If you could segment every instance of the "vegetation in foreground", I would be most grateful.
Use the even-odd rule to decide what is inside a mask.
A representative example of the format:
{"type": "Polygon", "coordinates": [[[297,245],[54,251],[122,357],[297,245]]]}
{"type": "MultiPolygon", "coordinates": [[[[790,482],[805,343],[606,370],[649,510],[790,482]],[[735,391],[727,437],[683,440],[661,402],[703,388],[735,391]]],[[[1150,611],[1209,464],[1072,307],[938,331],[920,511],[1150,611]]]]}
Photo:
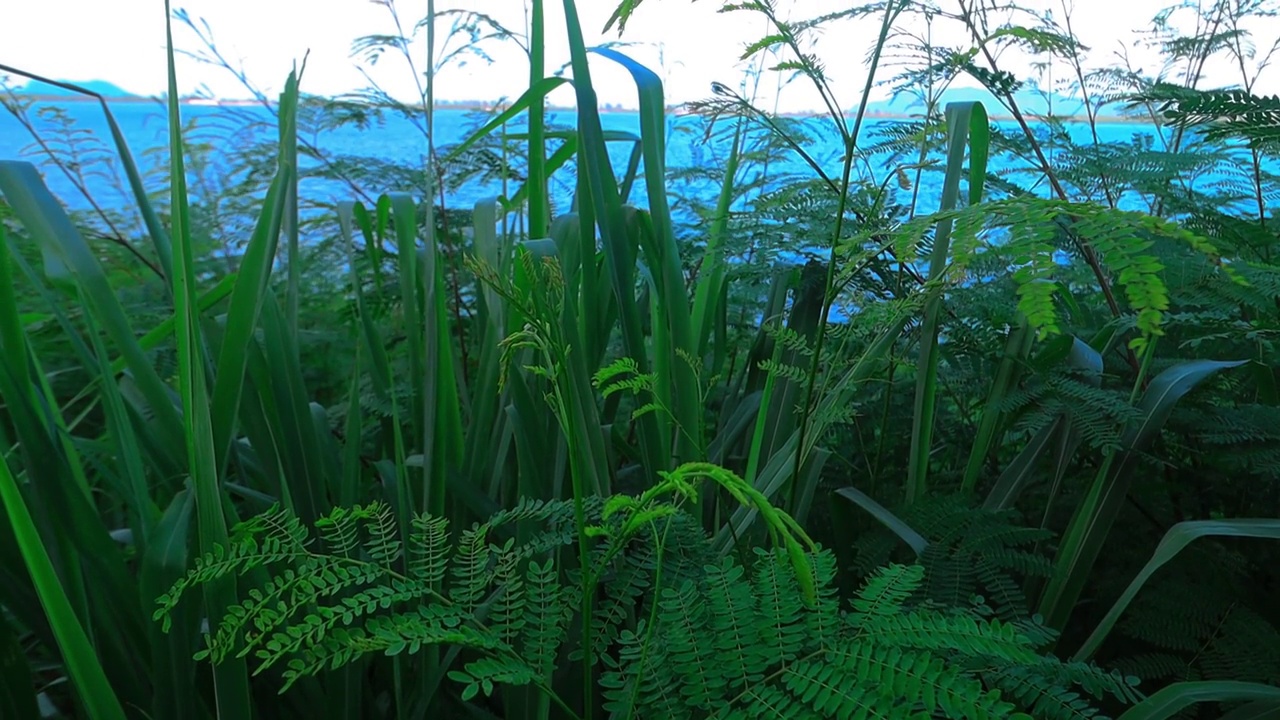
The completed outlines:
{"type": "MultiPolygon", "coordinates": [[[[572,0],[564,0],[578,123],[568,130],[545,122],[545,95],[569,81],[546,72],[543,2],[531,0],[527,33],[472,13],[432,13],[407,36],[394,2],[385,3],[398,35],[357,40],[359,54],[399,53],[422,85],[420,102],[406,106],[378,90],[334,101],[302,96],[297,72],[274,101],[270,141],[245,129],[234,152],[183,123],[170,60],[170,149],[161,177],[143,176],[117,130],[111,160],[67,121],[42,146],[46,171],[64,173],[88,196],[97,171],[133,196],[134,208],[68,214],[31,163],[0,162],[0,716],[93,718],[778,717],[1262,718],[1280,714],[1276,543],[1280,535],[1280,408],[1274,348],[1280,305],[1273,199],[1276,102],[1251,91],[1271,56],[1255,52],[1249,23],[1275,12],[1267,2],[1225,2],[1161,14],[1155,35],[1181,82],[1125,68],[1089,73],[1070,21],[971,4],[886,1],[801,22],[783,21],[771,0],[725,6],[763,16],[772,28],[746,55],[813,88],[833,112],[820,123],[781,118],[756,106],[750,82],[695,105],[727,154],[695,168],[666,168],[663,90],[657,74],[613,48],[586,49],[572,0]],[[496,42],[519,42],[528,54],[529,91],[455,147],[433,146],[433,78],[463,51],[496,42]],[[1069,69],[1091,118],[1100,104],[1122,102],[1151,116],[1159,137],[1078,145],[1054,118],[1027,119],[1013,100],[1020,85],[995,59],[1019,51],[1069,69]],[[922,94],[922,119],[863,128],[865,105],[846,115],[809,41],[854,20],[879,24],[866,90],[885,76],[922,94]],[[425,155],[399,164],[319,152],[315,132],[396,112],[422,129],[425,155]],[[639,135],[603,131],[589,73],[595,62],[619,62],[634,78],[641,104],[639,135]],[[962,74],[981,80],[1019,121],[1017,133],[993,128],[983,104],[936,105],[942,89],[962,74]],[[971,48],[938,48],[899,30],[914,15],[967,29],[971,48]],[[447,205],[451,187],[498,178],[504,194],[463,211],[447,205]],[[1213,56],[1238,60],[1241,89],[1200,90],[1203,66],[1213,56]],[[330,206],[299,190],[321,181],[342,183],[351,201],[330,206]],[[824,132],[845,150],[835,165],[812,156],[824,132]],[[607,151],[620,142],[635,158],[619,173],[607,151]],[[787,156],[813,170],[802,178],[777,170],[787,156]],[[557,187],[572,188],[571,207],[556,207],[557,187]]],[[[226,66],[208,28],[175,14],[207,47],[206,60],[226,66]]],[[[624,1],[613,23],[653,9],[624,1]]],[[[12,96],[6,107],[31,127],[28,108],[12,96]]]]}

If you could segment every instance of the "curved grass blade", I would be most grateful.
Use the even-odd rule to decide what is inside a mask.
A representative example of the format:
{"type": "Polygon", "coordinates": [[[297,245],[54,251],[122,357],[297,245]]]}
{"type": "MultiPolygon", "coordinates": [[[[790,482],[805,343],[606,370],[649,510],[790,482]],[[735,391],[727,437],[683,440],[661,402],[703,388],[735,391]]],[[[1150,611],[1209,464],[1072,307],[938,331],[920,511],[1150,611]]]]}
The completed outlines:
{"type": "Polygon", "coordinates": [[[1183,710],[1194,704],[1208,702],[1226,702],[1259,701],[1280,704],[1280,688],[1258,683],[1231,681],[1191,681],[1175,683],[1158,691],[1120,715],[1118,720],[1165,720],[1176,716],[1183,710]]]}
{"type": "MultiPolygon", "coordinates": [[[[230,273],[222,278],[215,286],[203,292],[199,298],[197,306],[199,311],[203,313],[216,305],[232,293],[238,277],[238,273],[230,273]]],[[[139,346],[145,351],[151,351],[160,346],[163,341],[173,334],[176,321],[175,317],[171,315],[138,339],[139,346]]],[[[113,376],[117,376],[125,370],[127,365],[125,358],[121,357],[113,361],[111,365],[111,372],[113,376]]]]}
{"type": "Polygon", "coordinates": [[[287,201],[285,189],[291,184],[294,171],[292,167],[282,164],[268,191],[263,208],[242,259],[228,308],[224,335],[220,344],[211,407],[211,418],[214,437],[214,450],[220,469],[225,465],[233,437],[233,430],[243,390],[247,361],[247,348],[259,325],[264,296],[267,292],[287,201]]]}
{"type": "Polygon", "coordinates": [[[661,80],[654,72],[620,52],[609,48],[596,48],[591,51],[620,64],[631,74],[638,91],[640,132],[644,166],[644,177],[652,223],[652,244],[645,248],[648,262],[658,293],[658,302],[670,346],[672,396],[664,399],[675,412],[677,425],[686,431],[677,433],[676,456],[685,461],[702,459],[705,450],[701,431],[702,410],[699,405],[700,389],[693,368],[678,356],[681,352],[692,358],[698,357],[681,258],[673,230],[665,183],[665,104],[661,80]]]}
{"type": "Polygon", "coordinates": [[[928,541],[916,531],[886,508],[864,493],[852,487],[846,487],[835,490],[836,494],[846,499],[864,510],[901,539],[913,550],[918,557],[924,553],[928,545],[928,541]]]}
{"type": "Polygon", "coordinates": [[[565,78],[554,77],[543,79],[533,85],[505,110],[450,150],[440,161],[440,165],[447,165],[493,132],[545,98],[547,94],[568,82],[565,78]]]}
{"type": "Polygon", "coordinates": [[[9,72],[96,99],[101,106],[137,207],[154,245],[164,279],[172,277],[172,251],[170,238],[153,207],[123,133],[110,109],[106,98],[98,93],[77,85],[47,78],[0,64],[0,72],[9,72]]]}
{"type": "MultiPolygon", "coordinates": [[[[1055,478],[1065,472],[1065,467],[1079,442],[1079,435],[1072,427],[1069,417],[1063,414],[1041,429],[1005,469],[984,502],[984,509],[999,509],[1011,507],[1031,480],[1041,457],[1050,446],[1059,449],[1055,478]]],[[[1095,387],[1100,387],[1103,362],[1101,354],[1088,344],[1072,335],[1066,357],[1068,365],[1084,372],[1087,381],[1095,387]]]]}
{"type": "Polygon", "coordinates": [[[1239,707],[1223,715],[1219,720],[1280,720],[1280,698],[1271,700],[1265,700],[1255,701],[1239,707]]]}
{"type": "Polygon", "coordinates": [[[8,621],[0,614],[0,717],[11,718],[40,718],[30,666],[16,634],[8,621]]]}
{"type": "Polygon", "coordinates": [[[41,248],[47,259],[55,260],[81,285],[99,322],[119,351],[134,379],[158,421],[157,425],[173,445],[180,445],[181,419],[164,383],[136,339],[136,335],[96,255],[73,224],[66,212],[48,189],[33,165],[22,162],[0,161],[0,189],[18,219],[41,248]]]}
{"type": "Polygon", "coordinates": [[[983,407],[978,429],[966,466],[962,482],[962,492],[969,493],[973,491],[983,466],[990,454],[1003,413],[1000,408],[1005,396],[1017,385],[1020,366],[1030,349],[1034,336],[1025,318],[1021,318],[1018,326],[1010,331],[1002,360],[983,407]]]}
{"type": "MultiPolygon", "coordinates": [[[[157,623],[152,625],[150,634],[155,693],[152,717],[194,718],[202,716],[203,704],[195,689],[196,669],[191,650],[199,640],[199,617],[192,603],[181,603],[171,616],[173,624],[167,634],[157,623]]],[[[150,601],[166,592],[184,573],[187,566],[187,550],[195,500],[190,491],[184,489],[176,494],[158,522],[143,556],[140,580],[143,600],[148,602],[147,610],[153,610],[150,601]]]]}
{"type": "MultiPolygon", "coordinates": [[[[938,338],[942,308],[942,285],[934,285],[926,304],[921,335],[908,472],[905,485],[906,503],[913,503],[923,498],[926,492],[929,461],[931,455],[937,396],[938,338]]],[[[948,138],[948,152],[940,208],[944,212],[955,209],[959,200],[959,186],[964,167],[966,146],[971,146],[969,200],[971,205],[980,201],[990,132],[985,107],[979,102],[949,103],[945,110],[948,138]],[[975,187],[974,177],[980,178],[975,187]]],[[[935,234],[928,275],[930,283],[939,283],[946,269],[953,221],[948,218],[939,222],[935,234]]]]}
{"type": "MultiPolygon", "coordinates": [[[[229,541],[214,441],[205,371],[206,353],[200,330],[200,321],[196,308],[195,251],[192,243],[185,173],[184,151],[169,0],[165,0],[168,73],[168,112],[170,139],[171,200],[174,247],[173,293],[177,323],[178,368],[181,400],[185,415],[180,426],[184,431],[190,474],[194,486],[200,551],[206,553],[229,541]]],[[[246,662],[241,658],[229,658],[227,662],[216,665],[213,670],[218,713],[226,717],[252,717],[246,662]]],[[[216,625],[228,607],[236,602],[236,587],[234,579],[207,584],[204,595],[210,624],[216,625]]]]}
{"type": "Polygon", "coordinates": [[[1054,569],[1040,603],[1040,612],[1050,627],[1062,629],[1075,606],[1129,491],[1133,473],[1126,472],[1128,464],[1146,450],[1156,438],[1179,400],[1198,384],[1219,371],[1244,365],[1246,361],[1217,361],[1201,360],[1183,363],[1167,369],[1152,380],[1139,406],[1143,416],[1128,426],[1121,438],[1122,457],[1116,462],[1114,454],[1106,458],[1085,498],[1064,535],[1054,569]]]}
{"type": "Polygon", "coordinates": [[[1169,529],[1156,548],[1151,558],[1138,573],[1073,657],[1073,661],[1087,661],[1093,656],[1139,591],[1156,571],[1175,557],[1194,540],[1204,537],[1244,537],[1280,540],[1280,519],[1237,519],[1233,520],[1209,520],[1181,522],[1169,529]]]}
{"type": "Polygon", "coordinates": [[[18,546],[61,652],[70,679],[90,720],[125,720],[125,714],[60,583],[17,484],[6,461],[0,455],[0,497],[17,541],[18,546]]]}
{"type": "MultiPolygon", "coordinates": [[[[621,203],[617,184],[606,148],[596,92],[592,86],[588,55],[576,7],[572,0],[563,1],[576,96],[580,139],[579,163],[580,211],[583,247],[591,247],[590,239],[594,237],[590,222],[598,227],[606,264],[617,303],[625,352],[636,362],[639,373],[649,373],[652,369],[641,320],[641,311],[635,297],[636,249],[621,203]]],[[[636,420],[637,432],[646,470],[652,477],[674,466],[669,447],[671,438],[660,432],[656,413],[646,413],[636,420]]],[[[583,253],[584,274],[589,271],[585,260],[592,255],[583,253]]]]}

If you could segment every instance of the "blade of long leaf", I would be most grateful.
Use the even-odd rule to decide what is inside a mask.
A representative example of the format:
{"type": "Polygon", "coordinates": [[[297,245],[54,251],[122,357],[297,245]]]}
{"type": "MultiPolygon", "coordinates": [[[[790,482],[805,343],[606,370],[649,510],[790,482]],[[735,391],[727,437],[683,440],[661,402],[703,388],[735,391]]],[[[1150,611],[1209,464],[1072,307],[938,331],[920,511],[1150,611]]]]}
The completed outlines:
{"type": "Polygon", "coordinates": [[[122,395],[108,364],[108,356],[99,333],[92,321],[92,316],[86,316],[89,337],[99,361],[99,374],[100,396],[106,417],[108,432],[115,447],[115,454],[122,466],[121,471],[125,478],[120,496],[126,499],[132,527],[140,547],[145,548],[149,546],[151,529],[160,517],[160,512],[151,499],[145,469],[145,463],[141,453],[142,445],[138,441],[122,395]]]}
{"type": "Polygon", "coordinates": [[[1195,681],[1174,683],[1158,691],[1120,715],[1118,720],[1165,720],[1176,716],[1183,710],[1197,703],[1210,702],[1227,702],[1260,701],[1274,703],[1280,702],[1280,688],[1256,683],[1218,680],[1214,681],[1195,681]]]}
{"type": "MultiPolygon", "coordinates": [[[[172,627],[166,634],[158,623],[153,623],[150,632],[155,694],[152,710],[153,717],[195,718],[203,715],[203,705],[195,687],[196,669],[191,650],[200,639],[199,615],[189,601],[180,604],[171,615],[172,627]]],[[[145,611],[149,616],[154,610],[154,599],[166,592],[185,573],[191,521],[195,504],[194,496],[187,490],[182,490],[175,496],[159,521],[143,556],[140,584],[145,611]]]]}
{"type": "Polygon", "coordinates": [[[1256,701],[1240,706],[1221,716],[1218,720],[1280,720],[1280,699],[1256,701]]]}
{"type": "Polygon", "coordinates": [[[974,491],[983,465],[987,460],[996,437],[996,431],[1002,417],[1001,404],[1006,396],[1016,385],[1018,378],[1017,371],[1030,349],[1034,336],[1025,318],[1021,318],[1018,326],[1010,330],[1003,357],[984,404],[976,436],[973,443],[963,477],[961,489],[966,494],[974,491]]]}
{"type": "Polygon", "coordinates": [[[429,371],[423,387],[426,416],[424,420],[424,452],[432,460],[422,507],[434,516],[443,516],[446,512],[447,477],[458,467],[463,451],[461,404],[453,339],[448,315],[447,294],[442,256],[434,226],[430,221],[425,230],[422,271],[424,356],[429,371]]]}
{"type": "MultiPolygon", "coordinates": [[[[328,479],[318,440],[318,428],[315,424],[304,381],[295,328],[289,325],[284,311],[274,294],[266,293],[262,316],[263,333],[261,346],[266,363],[257,365],[255,383],[258,391],[272,394],[277,415],[270,429],[271,437],[280,438],[281,460],[285,472],[284,479],[294,509],[305,522],[312,523],[329,510],[327,495],[328,479]]],[[[327,422],[322,428],[328,432],[327,422]]]]}
{"type": "MultiPolygon", "coordinates": [[[[190,473],[195,491],[200,551],[206,553],[228,541],[227,525],[219,482],[205,373],[205,351],[201,338],[196,308],[195,254],[191,238],[185,173],[184,148],[172,33],[170,2],[165,0],[168,73],[168,110],[170,145],[172,232],[174,247],[173,293],[177,323],[178,362],[180,393],[185,416],[180,426],[184,430],[190,473]]],[[[229,717],[251,717],[246,661],[239,658],[230,659],[213,667],[219,715],[229,717]]],[[[231,604],[236,602],[236,583],[232,579],[205,585],[205,600],[210,623],[216,625],[231,604]]]]}
{"type": "Polygon", "coordinates": [[[594,48],[593,52],[616,62],[628,70],[637,87],[645,182],[652,225],[652,248],[646,248],[647,259],[660,297],[658,305],[670,339],[673,392],[674,396],[664,399],[675,412],[677,425],[685,431],[677,433],[676,457],[684,461],[701,460],[705,451],[701,430],[702,410],[698,402],[701,394],[694,368],[679,355],[691,358],[699,357],[692,322],[681,258],[673,230],[665,183],[665,104],[661,80],[653,71],[612,48],[594,48]]]}
{"type": "MultiPolygon", "coordinates": [[[[730,207],[733,198],[742,144],[742,123],[735,126],[734,136],[718,198],[715,213],[708,234],[704,257],[699,268],[698,281],[695,289],[691,323],[696,337],[696,357],[702,357],[707,350],[712,334],[712,324],[717,314],[714,304],[721,301],[725,275],[725,269],[722,244],[727,233],[730,207]]],[[[712,370],[718,372],[720,363],[714,362],[712,370]]]]}
{"type": "Polygon", "coordinates": [[[1040,611],[1050,626],[1061,630],[1075,606],[1123,504],[1132,480],[1132,473],[1126,471],[1130,461],[1146,450],[1155,439],[1179,400],[1198,384],[1217,372],[1242,365],[1246,361],[1215,361],[1202,360],[1183,363],[1167,369],[1152,380],[1139,405],[1141,417],[1127,427],[1121,439],[1122,456],[1116,463],[1109,456],[1099,471],[1089,491],[1064,535],[1050,580],[1041,599],[1040,611]]]}
{"type": "Polygon", "coordinates": [[[18,546],[55,636],[71,681],[90,720],[124,720],[125,714],[56,575],[53,565],[41,541],[16,481],[6,461],[0,455],[0,498],[16,538],[18,546]]]}
{"type": "Polygon", "coordinates": [[[448,154],[441,160],[441,164],[448,165],[499,128],[508,123],[546,97],[552,91],[569,81],[562,77],[543,78],[534,84],[505,110],[450,150],[448,154]]]}
{"type": "Polygon", "coordinates": [[[153,207],[123,132],[111,111],[106,97],[94,91],[72,83],[68,83],[25,72],[5,65],[0,65],[0,72],[10,72],[82,95],[96,99],[103,111],[123,169],[135,202],[155,248],[161,271],[166,279],[172,276],[172,252],[170,239],[153,207]]]}
{"type": "Polygon", "coordinates": [[[11,718],[38,718],[39,714],[30,666],[16,634],[4,616],[0,613],[0,717],[11,718]]]}
{"type": "Polygon", "coordinates": [[[282,164],[268,191],[263,208],[242,258],[227,312],[226,330],[219,348],[211,408],[215,455],[220,468],[224,466],[232,441],[235,418],[238,412],[247,364],[247,347],[258,325],[287,204],[286,188],[293,182],[293,168],[282,164]]]}
{"type": "Polygon", "coordinates": [[[864,493],[852,487],[838,488],[835,493],[861,508],[901,539],[919,556],[923,554],[928,545],[927,540],[916,531],[886,508],[864,493]]]}
{"type": "MultiPolygon", "coordinates": [[[[39,481],[28,485],[27,502],[63,589],[122,703],[144,702],[145,691],[136,676],[145,670],[145,627],[137,609],[136,590],[129,577],[122,552],[111,539],[97,509],[79,447],[63,415],[57,411],[49,375],[32,352],[19,328],[9,260],[15,261],[34,283],[39,277],[16,253],[10,256],[5,232],[0,228],[0,326],[7,330],[0,334],[0,390],[17,435],[24,474],[39,481]]],[[[23,558],[10,554],[6,571],[22,578],[5,592],[7,605],[23,623],[51,644],[57,640],[45,630],[48,620],[40,615],[34,587],[27,591],[27,573],[22,570],[23,558]]],[[[41,292],[88,372],[95,373],[105,353],[90,350],[57,303],[41,292]]]]}
{"type": "MultiPolygon", "coordinates": [[[[483,488],[506,461],[506,455],[493,452],[500,444],[499,440],[510,426],[503,408],[507,402],[504,391],[500,387],[502,352],[501,342],[507,335],[505,305],[495,289],[486,284],[482,289],[484,325],[480,337],[477,372],[473,375],[470,410],[471,414],[463,457],[464,475],[483,488]]],[[[509,245],[497,235],[497,204],[493,198],[476,202],[473,215],[474,223],[473,244],[477,257],[503,277],[509,277],[509,245]]],[[[495,498],[512,497],[496,487],[491,487],[495,498]]]]}
{"type": "MultiPolygon", "coordinates": [[[[238,277],[238,273],[232,273],[225,276],[213,287],[203,292],[199,298],[197,304],[198,310],[202,313],[210,309],[229,296],[232,292],[238,277]]],[[[138,339],[138,345],[145,351],[152,351],[158,347],[173,334],[176,319],[171,315],[138,339]]],[[[112,362],[111,371],[113,376],[117,376],[125,370],[127,365],[126,359],[122,357],[112,362]]]]}
{"type": "MultiPolygon", "coordinates": [[[[279,99],[277,114],[279,156],[277,160],[277,174],[284,175],[283,186],[283,207],[278,211],[281,223],[280,230],[285,237],[287,254],[285,315],[290,326],[297,327],[301,286],[302,263],[298,220],[298,178],[296,170],[298,166],[297,116],[299,78],[302,71],[295,69],[288,77],[279,99]]],[[[275,214],[274,207],[268,203],[268,207],[275,214]]]]}
{"type": "MultiPolygon", "coordinates": [[[[848,403],[852,393],[885,365],[893,345],[899,339],[908,319],[905,313],[893,320],[859,358],[847,368],[832,386],[832,390],[821,397],[818,409],[812,414],[815,420],[811,432],[806,435],[804,452],[810,452],[826,430],[827,419],[835,416],[834,407],[840,407],[848,403]]],[[[753,482],[754,487],[767,497],[772,497],[789,480],[793,470],[796,452],[800,452],[800,433],[797,429],[770,457],[753,482]]],[[[718,550],[725,551],[732,545],[733,538],[742,536],[754,521],[758,514],[752,509],[741,507],[735,510],[729,522],[716,533],[713,541],[718,550]]],[[[774,378],[771,374],[766,382],[774,378]]]]}
{"type": "Polygon", "coordinates": [[[73,224],[66,212],[49,191],[34,167],[28,163],[0,161],[0,194],[4,195],[19,220],[46,254],[58,259],[76,279],[92,303],[90,308],[119,351],[156,417],[162,432],[170,433],[169,442],[180,444],[181,419],[162,381],[148,357],[139,345],[130,323],[96,255],[73,224]]]}
{"type": "Polygon", "coordinates": [[[1175,557],[1194,540],[1204,537],[1244,537],[1280,540],[1280,519],[1237,519],[1233,520],[1210,520],[1181,522],[1169,529],[1156,548],[1151,558],[1138,573],[1073,657],[1073,661],[1087,661],[1093,656],[1131,602],[1144,585],[1157,570],[1175,557]]]}
{"type": "MultiPolygon", "coordinates": [[[[545,142],[545,94],[530,98],[529,109],[529,162],[527,186],[529,201],[529,236],[533,238],[546,237],[549,227],[548,173],[545,142]]],[[[530,68],[529,89],[537,88],[545,79],[545,10],[542,0],[532,0],[530,7],[530,39],[529,52],[530,68]]]]}
{"type": "MultiPolygon", "coordinates": [[[[922,499],[926,492],[935,416],[938,355],[937,349],[942,309],[942,285],[936,284],[929,292],[921,334],[908,471],[905,486],[906,502],[912,503],[922,499]]],[[[948,151],[940,208],[944,212],[954,209],[958,205],[960,180],[964,169],[965,151],[974,132],[978,133],[971,142],[980,149],[970,155],[971,177],[985,178],[985,159],[989,130],[985,109],[980,102],[948,104],[946,108],[948,151]]],[[[931,283],[940,283],[948,262],[952,221],[947,218],[937,224],[927,277],[931,283]]],[[[982,184],[975,186],[970,182],[970,204],[980,200],[982,184]]]]}
{"type": "MultiPolygon", "coordinates": [[[[596,92],[592,85],[587,50],[574,0],[563,1],[577,104],[580,151],[579,179],[584,201],[579,209],[584,225],[581,237],[586,247],[595,233],[585,223],[592,222],[598,228],[621,320],[623,344],[626,352],[637,364],[639,373],[650,372],[650,361],[641,323],[640,310],[635,299],[635,249],[618,193],[618,188],[605,145],[596,92]]],[[[658,432],[656,413],[646,413],[637,420],[637,430],[647,469],[652,476],[672,466],[672,458],[667,446],[671,440],[658,432]]]]}
{"type": "MultiPolygon", "coordinates": [[[[1055,447],[1062,450],[1059,457],[1055,477],[1065,472],[1065,466],[1078,443],[1078,438],[1067,415],[1063,414],[1041,429],[1005,469],[983,503],[986,509],[999,509],[1011,507],[1032,479],[1040,459],[1047,450],[1055,447]]],[[[1078,338],[1071,336],[1066,349],[1065,359],[1069,366],[1081,371],[1085,376],[1085,381],[1096,387],[1100,387],[1103,368],[1103,358],[1098,351],[1078,338]]],[[[1048,365],[1062,356],[1055,353],[1052,358],[1037,358],[1035,362],[1042,370],[1049,370],[1048,365]]]]}

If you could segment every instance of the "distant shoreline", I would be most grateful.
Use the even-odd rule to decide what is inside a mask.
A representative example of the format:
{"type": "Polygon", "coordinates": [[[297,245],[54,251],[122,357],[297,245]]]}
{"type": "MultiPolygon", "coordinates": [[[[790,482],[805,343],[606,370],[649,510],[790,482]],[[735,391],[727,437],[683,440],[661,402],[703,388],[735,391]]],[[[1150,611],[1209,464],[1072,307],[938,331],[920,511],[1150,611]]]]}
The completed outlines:
{"type": "MultiPolygon", "coordinates": [[[[252,107],[262,104],[255,100],[185,98],[179,101],[182,106],[199,107],[252,107]]],[[[491,111],[505,109],[507,104],[477,101],[460,101],[456,102],[437,103],[436,110],[491,111]]],[[[44,95],[19,93],[19,96],[37,103],[62,104],[97,102],[97,98],[80,95],[44,95]]],[[[1150,124],[1150,118],[1139,117],[1105,116],[1095,119],[1098,124],[1150,124]]],[[[135,96],[104,97],[108,104],[160,103],[160,98],[135,96]]],[[[870,111],[866,115],[867,119],[884,120],[908,120],[919,119],[919,115],[870,111]]],[[[779,116],[793,118],[824,117],[825,113],[809,112],[783,112],[779,116]]],[[[636,113],[637,109],[612,106],[601,107],[599,112],[611,114],[636,113]]],[[[1062,122],[1087,122],[1088,118],[1084,116],[1054,116],[1062,122]]],[[[1017,120],[1011,115],[989,114],[990,121],[1009,122],[1017,120]]],[[[667,112],[676,115],[689,114],[682,105],[667,106],[667,112]]],[[[547,106],[547,112],[575,112],[575,107],[547,106]]],[[[1030,121],[1039,123],[1039,118],[1031,115],[1030,121]]]]}

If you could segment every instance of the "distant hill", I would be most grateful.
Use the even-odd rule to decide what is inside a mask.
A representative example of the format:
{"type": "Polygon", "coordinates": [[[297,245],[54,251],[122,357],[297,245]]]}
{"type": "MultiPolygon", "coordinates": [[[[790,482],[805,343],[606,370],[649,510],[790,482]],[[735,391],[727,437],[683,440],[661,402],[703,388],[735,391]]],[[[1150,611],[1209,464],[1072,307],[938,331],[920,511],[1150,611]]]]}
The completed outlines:
{"type": "MultiPolygon", "coordinates": [[[[1033,89],[1024,89],[1013,94],[1018,106],[1025,114],[1038,115],[1048,114],[1050,100],[1052,101],[1053,113],[1058,116],[1084,115],[1084,108],[1081,100],[1056,94],[1045,94],[1033,89]]],[[[942,94],[941,103],[982,101],[992,115],[1002,115],[1007,113],[993,94],[983,88],[950,88],[942,94]]],[[[917,98],[906,95],[900,95],[889,100],[869,103],[867,113],[883,115],[913,115],[923,112],[923,106],[917,98]]],[[[1121,118],[1115,108],[1104,107],[1099,116],[1106,118],[1121,118]]]]}
{"type": "MultiPolygon", "coordinates": [[[[62,82],[79,86],[108,98],[139,98],[140,96],[125,90],[110,82],[99,80],[78,81],[72,80],[63,80],[62,82]]],[[[17,88],[16,93],[44,97],[75,97],[79,94],[61,87],[38,81],[30,81],[25,85],[17,88]]]]}

